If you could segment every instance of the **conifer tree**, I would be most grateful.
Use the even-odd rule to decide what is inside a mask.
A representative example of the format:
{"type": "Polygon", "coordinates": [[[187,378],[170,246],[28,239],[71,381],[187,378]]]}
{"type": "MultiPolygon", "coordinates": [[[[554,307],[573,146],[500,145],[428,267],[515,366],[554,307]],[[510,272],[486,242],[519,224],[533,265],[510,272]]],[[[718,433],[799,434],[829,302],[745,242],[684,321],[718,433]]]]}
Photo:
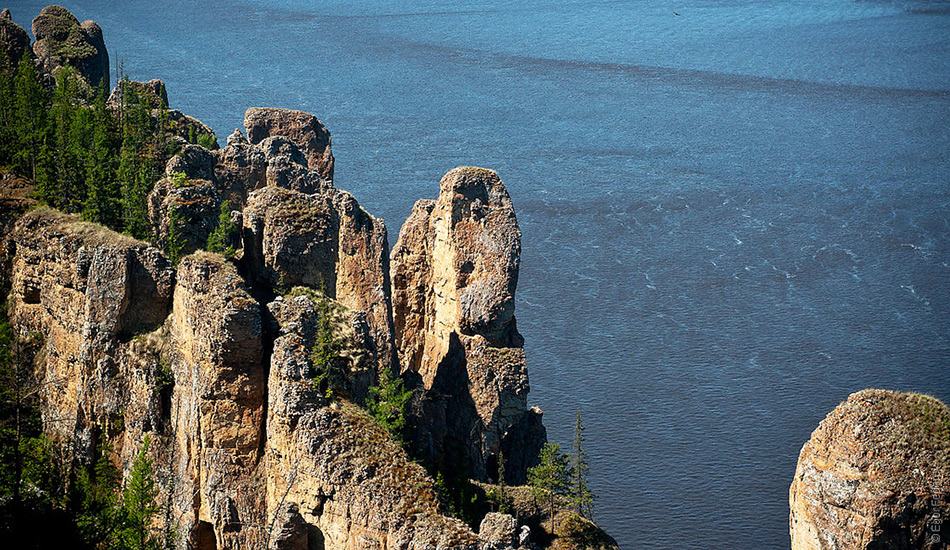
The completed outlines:
{"type": "Polygon", "coordinates": [[[369,388],[371,396],[367,403],[369,411],[376,419],[378,423],[382,426],[399,442],[403,443],[403,434],[406,424],[406,407],[412,395],[411,391],[405,389],[401,378],[392,375],[387,367],[380,374],[379,384],[369,388]]]}
{"type": "Polygon", "coordinates": [[[123,493],[122,506],[125,522],[125,527],[122,539],[122,547],[136,550],[147,550],[159,548],[158,540],[152,533],[151,525],[154,518],[159,513],[159,507],[157,503],[158,491],[154,478],[152,460],[148,455],[148,449],[150,445],[150,436],[146,434],[135,458],[123,493]]]}
{"type": "Polygon", "coordinates": [[[578,410],[576,418],[575,434],[571,464],[571,492],[570,499],[576,514],[591,519],[593,515],[593,503],[595,496],[587,485],[587,476],[589,469],[586,453],[583,448],[583,426],[580,411],[578,410]]]}
{"type": "Polygon", "coordinates": [[[42,172],[43,150],[45,144],[47,103],[46,93],[38,78],[31,59],[26,53],[19,63],[14,83],[15,100],[14,105],[14,128],[17,138],[16,148],[14,150],[14,163],[20,173],[36,181],[38,173],[42,172]]]}
{"type": "Polygon", "coordinates": [[[109,549],[119,545],[124,524],[124,520],[118,496],[121,473],[111,460],[112,448],[104,434],[100,438],[98,448],[99,456],[91,473],[85,468],[79,468],[74,486],[76,505],[76,521],[80,536],[84,542],[94,548],[109,549]]]}
{"type": "Polygon", "coordinates": [[[560,448],[558,444],[545,443],[540,452],[539,457],[540,463],[528,470],[528,484],[531,488],[532,495],[537,499],[547,503],[550,511],[552,533],[555,528],[555,510],[558,497],[567,495],[569,491],[571,474],[568,456],[560,452],[560,448]]]}
{"type": "Polygon", "coordinates": [[[219,253],[230,259],[234,257],[235,253],[234,242],[240,238],[240,231],[232,221],[231,216],[230,206],[228,201],[223,201],[221,205],[217,225],[209,236],[206,247],[209,252],[219,253]]]}
{"type": "Polygon", "coordinates": [[[344,339],[338,334],[337,323],[337,309],[333,302],[326,295],[325,287],[321,286],[320,295],[315,304],[316,313],[318,317],[317,326],[316,340],[311,352],[311,360],[315,373],[313,379],[314,385],[324,393],[325,397],[329,399],[333,397],[334,391],[340,387],[342,383],[339,363],[342,357],[341,353],[344,345],[344,339]]]}

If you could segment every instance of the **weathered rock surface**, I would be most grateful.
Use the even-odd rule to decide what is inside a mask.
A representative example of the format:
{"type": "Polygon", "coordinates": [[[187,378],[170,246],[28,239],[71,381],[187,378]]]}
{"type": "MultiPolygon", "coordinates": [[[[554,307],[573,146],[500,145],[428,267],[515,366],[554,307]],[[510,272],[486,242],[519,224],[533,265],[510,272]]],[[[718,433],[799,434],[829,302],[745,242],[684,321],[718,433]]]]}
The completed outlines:
{"type": "Polygon", "coordinates": [[[312,384],[308,354],[313,344],[317,319],[312,301],[304,295],[276,300],[268,307],[280,328],[271,359],[269,386],[267,458],[267,507],[269,516],[280,516],[287,505],[298,506],[301,517],[308,524],[307,535],[308,547],[344,549],[377,548],[381,550],[411,548],[476,548],[476,536],[461,521],[442,516],[434,484],[421,467],[408,459],[405,453],[366,412],[349,403],[329,403],[312,384]]]}
{"type": "Polygon", "coordinates": [[[514,315],[514,297],[520,257],[520,231],[509,196],[497,173],[479,168],[463,167],[450,171],[440,182],[440,195],[436,201],[419,201],[403,228],[392,255],[393,305],[398,349],[403,370],[419,374],[426,398],[422,403],[415,438],[421,452],[437,463],[468,464],[468,474],[477,479],[486,479],[495,472],[499,452],[505,452],[508,483],[524,483],[525,471],[545,439],[539,410],[527,408],[528,383],[521,335],[517,332],[514,315]]]}
{"type": "Polygon", "coordinates": [[[478,535],[483,542],[485,548],[502,550],[506,548],[518,547],[518,525],[516,519],[510,515],[494,512],[489,512],[480,523],[478,535]]]}
{"type": "Polygon", "coordinates": [[[0,47],[3,51],[3,56],[14,69],[22,57],[24,53],[32,54],[30,47],[30,38],[27,32],[12,20],[11,12],[5,8],[0,16],[0,47]]]}
{"type": "Polygon", "coordinates": [[[161,325],[169,309],[174,274],[164,256],[146,244],[45,208],[32,211],[19,220],[11,236],[12,270],[9,313],[11,323],[20,335],[42,334],[45,347],[42,369],[36,374],[43,390],[43,416],[48,435],[65,449],[68,457],[74,456],[81,461],[91,459],[91,448],[103,426],[124,414],[130,393],[137,393],[146,409],[127,416],[126,425],[159,424],[158,392],[153,365],[142,365],[135,358],[135,342],[129,341],[133,335],[145,333],[161,325]]]}
{"type": "Polygon", "coordinates": [[[86,21],[80,24],[77,18],[62,6],[46,6],[32,22],[32,31],[36,40],[33,45],[33,51],[44,72],[54,75],[64,66],[71,66],[93,88],[103,85],[108,89],[110,85],[109,58],[104,41],[101,28],[93,21],[86,21]]]}
{"type": "Polygon", "coordinates": [[[250,143],[258,144],[270,137],[281,136],[285,137],[300,149],[307,160],[307,164],[328,182],[332,182],[334,161],[331,149],[331,137],[323,124],[312,114],[294,110],[270,108],[251,108],[246,111],[244,123],[250,143]]]}
{"type": "Polygon", "coordinates": [[[170,340],[169,358],[175,382],[171,414],[175,421],[174,443],[176,476],[174,500],[184,531],[190,534],[191,543],[203,549],[213,535],[216,548],[264,548],[267,534],[264,500],[263,462],[266,379],[264,370],[261,307],[247,292],[235,267],[217,255],[200,252],[183,259],[179,265],[172,312],[167,324],[170,340]]]}
{"type": "Polygon", "coordinates": [[[333,189],[317,194],[308,194],[277,187],[267,187],[251,193],[243,215],[245,240],[244,259],[259,284],[269,288],[302,286],[325,289],[328,295],[350,309],[364,312],[372,338],[368,352],[374,356],[378,368],[390,368],[394,361],[394,355],[388,271],[388,252],[387,233],[384,224],[361,209],[350,193],[333,189]]]}
{"type": "Polygon", "coordinates": [[[830,549],[943,549],[950,538],[950,526],[945,520],[950,503],[950,409],[935,399],[927,396],[879,390],[864,390],[853,394],[822,421],[802,449],[790,491],[790,531],[793,550],[830,549]],[[934,517],[945,518],[942,523],[932,521],[934,517]]]}

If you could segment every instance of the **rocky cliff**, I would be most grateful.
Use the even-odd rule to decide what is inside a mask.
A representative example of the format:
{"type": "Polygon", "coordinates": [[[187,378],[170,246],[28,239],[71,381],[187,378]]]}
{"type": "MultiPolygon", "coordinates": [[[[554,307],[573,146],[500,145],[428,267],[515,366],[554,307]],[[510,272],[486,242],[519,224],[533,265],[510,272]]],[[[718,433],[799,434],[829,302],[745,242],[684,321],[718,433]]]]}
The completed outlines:
{"type": "Polygon", "coordinates": [[[790,509],[790,530],[793,550],[832,549],[944,549],[950,539],[950,526],[945,521],[950,505],[950,409],[937,400],[928,396],[880,390],[864,390],[853,394],[823,420],[802,449],[789,495],[790,509]]]}
{"type": "MultiPolygon", "coordinates": [[[[18,337],[42,344],[35,360],[43,427],[65,467],[84,468],[104,454],[128,473],[146,435],[160,493],[161,513],[152,528],[177,530],[177,548],[492,549],[535,548],[521,518],[490,513],[479,532],[449,514],[444,492],[430,472],[444,471],[468,480],[493,481],[503,452],[508,483],[521,483],[545,439],[540,410],[527,407],[528,382],[523,344],[513,316],[521,237],[511,199],[495,172],[479,168],[457,168],[443,177],[437,201],[420,201],[399,236],[391,266],[387,227],[361,207],[353,195],[334,186],[330,133],[314,115],[291,110],[252,108],[245,113],[246,135],[238,129],[215,151],[177,138],[177,149],[147,199],[154,244],[142,242],[45,207],[30,209],[29,182],[3,175],[2,233],[10,322],[18,337]],[[402,377],[415,394],[406,449],[363,408],[369,390],[385,374],[402,377]],[[333,397],[317,389],[312,353],[327,315],[343,347],[335,360],[342,379],[333,397]],[[233,258],[203,251],[224,219],[237,227],[233,258]],[[183,257],[165,255],[174,243],[183,257]]],[[[36,61],[50,74],[69,64],[91,83],[108,80],[108,61],[99,28],[52,5],[34,21],[36,61]]],[[[161,80],[121,82],[113,92],[108,108],[117,109],[129,85],[156,117],[168,112],[168,94],[161,80]]],[[[4,48],[29,50],[5,13],[0,21],[4,48]]],[[[207,129],[200,121],[180,114],[181,127],[207,129]]]]}

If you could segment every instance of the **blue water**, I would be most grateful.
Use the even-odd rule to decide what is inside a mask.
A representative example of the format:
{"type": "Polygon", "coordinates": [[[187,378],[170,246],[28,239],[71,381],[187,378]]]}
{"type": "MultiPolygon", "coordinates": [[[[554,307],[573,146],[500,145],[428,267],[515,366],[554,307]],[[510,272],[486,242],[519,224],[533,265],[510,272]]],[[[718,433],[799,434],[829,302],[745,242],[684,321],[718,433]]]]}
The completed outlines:
{"type": "MultiPolygon", "coordinates": [[[[417,197],[436,197],[440,175],[460,164],[496,168],[511,193],[525,238],[516,314],[526,341],[533,403],[542,407],[551,440],[569,443],[575,410],[583,411],[598,521],[626,548],[787,548],[787,493],[799,450],[821,418],[851,392],[867,387],[925,391],[950,402],[950,59],[950,3],[861,0],[485,1],[463,4],[441,0],[375,2],[281,1],[155,2],[63,2],[81,18],[100,22],[108,45],[134,79],[164,78],[173,106],[199,117],[225,136],[239,125],[248,106],[281,106],[315,112],[332,131],[337,183],[389,224],[391,245],[417,197]]],[[[8,2],[18,23],[27,24],[43,3],[8,2]]]]}

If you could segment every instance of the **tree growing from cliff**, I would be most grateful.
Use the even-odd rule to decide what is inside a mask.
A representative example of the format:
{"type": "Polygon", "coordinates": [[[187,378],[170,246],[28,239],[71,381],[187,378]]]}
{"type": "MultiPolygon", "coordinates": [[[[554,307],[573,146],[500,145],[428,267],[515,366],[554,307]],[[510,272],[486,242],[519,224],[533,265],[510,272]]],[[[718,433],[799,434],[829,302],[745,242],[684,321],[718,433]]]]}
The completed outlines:
{"type": "Polygon", "coordinates": [[[339,333],[337,318],[338,314],[338,309],[331,299],[326,296],[325,286],[321,285],[321,291],[316,300],[315,307],[317,318],[316,338],[310,356],[314,371],[313,382],[314,386],[324,394],[327,399],[333,398],[334,392],[339,390],[342,385],[342,372],[341,363],[345,340],[339,333]]]}
{"type": "Polygon", "coordinates": [[[122,547],[137,550],[146,550],[158,548],[159,542],[152,532],[151,523],[160,510],[157,503],[158,489],[154,480],[152,459],[147,455],[150,444],[150,436],[146,434],[136,455],[123,493],[122,504],[122,510],[125,520],[125,527],[122,534],[122,547]]]}
{"type": "Polygon", "coordinates": [[[221,205],[218,221],[216,226],[209,236],[207,242],[207,251],[221,254],[229,259],[234,257],[235,253],[234,242],[240,237],[240,229],[231,221],[231,213],[230,206],[228,201],[223,201],[221,205]]]}
{"type": "Polygon", "coordinates": [[[166,246],[166,252],[171,263],[176,266],[181,259],[185,254],[185,242],[181,229],[184,222],[176,207],[173,205],[168,208],[168,230],[166,246]]]}
{"type": "Polygon", "coordinates": [[[378,385],[368,388],[371,395],[367,402],[368,409],[379,424],[384,427],[398,442],[403,443],[403,434],[406,424],[407,405],[412,396],[412,392],[405,389],[401,378],[392,375],[387,367],[381,374],[378,385]]]}
{"type": "Polygon", "coordinates": [[[576,514],[591,519],[593,515],[593,503],[595,496],[588,486],[587,477],[589,470],[587,455],[583,448],[584,438],[583,434],[584,428],[581,417],[580,411],[578,411],[576,417],[575,433],[573,449],[571,457],[571,493],[569,498],[576,514]]]}
{"type": "Polygon", "coordinates": [[[118,496],[121,473],[112,460],[112,448],[104,434],[100,438],[97,450],[99,454],[91,473],[86,467],[79,467],[73,487],[77,528],[83,541],[92,548],[103,549],[113,548],[119,545],[124,520],[118,496]]]}
{"type": "Polygon", "coordinates": [[[539,457],[540,463],[528,470],[528,484],[535,499],[542,501],[549,507],[552,533],[555,528],[555,511],[558,498],[569,494],[571,473],[568,456],[560,452],[560,448],[558,444],[545,443],[540,452],[539,457]]]}

